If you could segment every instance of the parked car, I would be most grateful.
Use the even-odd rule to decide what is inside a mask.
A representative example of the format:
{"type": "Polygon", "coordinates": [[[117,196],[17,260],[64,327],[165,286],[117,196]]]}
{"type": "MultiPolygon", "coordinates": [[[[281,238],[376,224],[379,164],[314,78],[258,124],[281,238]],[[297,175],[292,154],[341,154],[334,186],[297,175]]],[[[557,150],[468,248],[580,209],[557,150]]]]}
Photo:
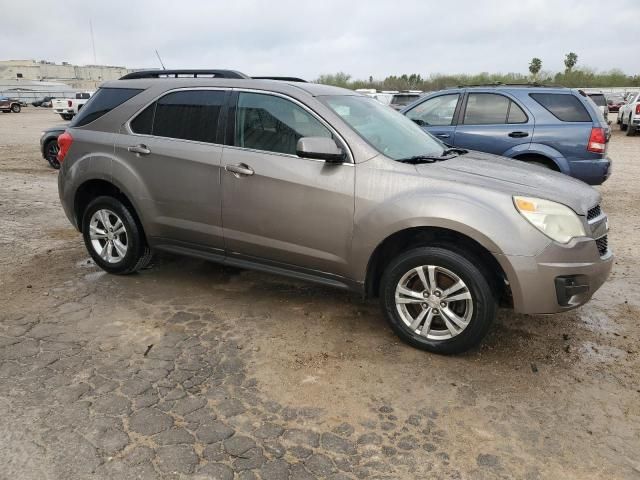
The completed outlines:
{"type": "Polygon", "coordinates": [[[75,94],[75,99],[52,99],[52,106],[54,113],[59,114],[63,120],[71,120],[81,109],[91,96],[93,92],[80,92],[75,94]]]}
{"type": "Polygon", "coordinates": [[[622,105],[624,105],[625,101],[625,95],[620,93],[614,93],[612,94],[605,94],[607,102],[609,112],[613,112],[617,113],[622,105]]]}
{"type": "Polygon", "coordinates": [[[396,110],[400,110],[409,104],[419,99],[422,95],[422,91],[412,90],[410,91],[388,91],[378,92],[369,96],[371,96],[380,102],[391,107],[396,110]]]}
{"type": "Polygon", "coordinates": [[[0,97],[0,110],[5,113],[21,113],[21,104],[19,100],[14,98],[4,97],[0,97]]]}
{"type": "Polygon", "coordinates": [[[62,126],[57,126],[51,127],[41,132],[40,145],[41,153],[44,159],[47,160],[51,167],[58,170],[60,167],[57,157],[59,150],[58,142],[57,142],[59,135],[65,131],[66,125],[62,126]]]}
{"type": "Polygon", "coordinates": [[[549,313],[566,311],[585,303],[607,278],[613,259],[607,241],[608,221],[600,206],[601,194],[584,183],[550,170],[487,154],[448,147],[403,116],[375,100],[346,89],[311,83],[252,79],[238,72],[215,70],[216,79],[201,77],[209,71],[192,71],[193,78],[184,78],[188,71],[177,71],[183,78],[159,78],[175,71],[134,72],[117,81],[106,81],[58,139],[61,166],[58,185],[61,202],[68,219],[82,234],[89,253],[99,267],[113,274],[130,274],[148,264],[155,249],[298,278],[381,298],[382,311],[395,332],[408,343],[433,352],[452,353],[464,351],[481,341],[495,316],[499,301],[522,313],[549,313]]]}
{"type": "Polygon", "coordinates": [[[600,111],[604,119],[608,121],[608,117],[609,111],[608,104],[605,95],[601,92],[587,92],[587,96],[592,100],[600,111]]]}
{"type": "Polygon", "coordinates": [[[33,107],[51,107],[51,102],[53,98],[54,97],[47,96],[40,99],[36,100],[31,103],[33,107]]]}
{"type": "Polygon", "coordinates": [[[607,156],[607,147],[610,136],[610,127],[592,102],[581,91],[564,88],[498,85],[447,89],[429,94],[401,111],[428,132],[452,146],[495,154],[547,167],[595,185],[603,183],[611,174],[611,163],[607,156]]]}
{"type": "Polygon", "coordinates": [[[626,136],[634,136],[640,128],[640,92],[636,92],[629,97],[627,103],[621,107],[618,113],[619,124],[622,131],[626,131],[626,136]]]}

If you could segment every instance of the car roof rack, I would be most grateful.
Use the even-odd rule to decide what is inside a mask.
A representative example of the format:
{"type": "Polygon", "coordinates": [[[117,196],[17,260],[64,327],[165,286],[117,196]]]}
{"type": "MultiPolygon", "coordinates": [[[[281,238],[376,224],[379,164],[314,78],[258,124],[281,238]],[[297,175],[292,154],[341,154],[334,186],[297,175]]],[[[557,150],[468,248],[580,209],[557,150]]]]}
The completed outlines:
{"type": "Polygon", "coordinates": [[[503,86],[512,87],[533,87],[556,88],[563,88],[563,85],[546,84],[542,84],[537,82],[519,83],[512,83],[492,82],[494,83],[478,84],[458,85],[457,88],[480,87],[499,87],[503,86]]]}
{"type": "Polygon", "coordinates": [[[169,78],[191,78],[208,77],[234,79],[249,79],[252,78],[240,72],[232,70],[206,69],[191,69],[163,70],[157,69],[155,70],[143,70],[129,73],[121,77],[120,80],[139,79],[146,79],[166,77],[169,78]]]}
{"type": "Polygon", "coordinates": [[[261,80],[274,80],[283,81],[298,82],[309,83],[305,80],[297,77],[281,76],[253,76],[252,79],[261,80]]]}

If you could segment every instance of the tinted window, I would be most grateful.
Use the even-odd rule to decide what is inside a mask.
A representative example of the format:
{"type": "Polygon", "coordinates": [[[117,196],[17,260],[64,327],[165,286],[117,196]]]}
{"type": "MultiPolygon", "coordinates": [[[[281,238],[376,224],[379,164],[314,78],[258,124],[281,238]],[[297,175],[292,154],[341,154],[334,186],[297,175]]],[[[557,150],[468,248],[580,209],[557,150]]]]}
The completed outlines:
{"type": "Polygon", "coordinates": [[[597,106],[602,106],[600,107],[606,106],[607,103],[604,95],[602,94],[589,94],[588,96],[592,99],[597,106]]]}
{"type": "Polygon", "coordinates": [[[510,106],[507,123],[511,124],[516,123],[525,123],[528,121],[528,117],[520,107],[515,103],[511,100],[510,106]]]}
{"type": "Polygon", "coordinates": [[[97,119],[133,97],[144,90],[138,89],[108,88],[100,88],[88,101],[70,124],[71,127],[78,127],[83,126],[97,119]]]}
{"type": "Polygon", "coordinates": [[[131,121],[131,129],[134,133],[143,134],[151,134],[152,132],[153,120],[155,112],[156,102],[150,105],[131,121]]]}
{"type": "Polygon", "coordinates": [[[443,126],[452,124],[455,111],[459,98],[459,94],[449,94],[439,96],[429,99],[413,108],[407,113],[407,117],[412,120],[416,120],[418,124],[423,125],[443,126]]]}
{"type": "Polygon", "coordinates": [[[571,94],[537,93],[531,93],[530,97],[540,104],[557,118],[562,121],[569,122],[592,122],[591,117],[580,100],[571,94]]]}
{"type": "Polygon", "coordinates": [[[215,143],[219,116],[225,97],[225,91],[205,90],[196,90],[192,91],[181,91],[168,94],[158,100],[155,106],[155,113],[152,124],[152,134],[156,136],[215,143]]]}
{"type": "Polygon", "coordinates": [[[240,93],[236,113],[235,145],[241,147],[296,155],[297,140],[303,137],[332,137],[331,132],[321,123],[304,109],[292,102],[277,96],[251,93],[240,93]]]}
{"type": "Polygon", "coordinates": [[[394,95],[391,101],[392,105],[400,105],[404,106],[407,105],[416,100],[421,96],[418,95],[394,95]]]}
{"type": "Polygon", "coordinates": [[[468,95],[464,121],[465,124],[479,125],[484,124],[502,124],[506,123],[510,100],[502,95],[482,93],[472,93],[468,95]]]}

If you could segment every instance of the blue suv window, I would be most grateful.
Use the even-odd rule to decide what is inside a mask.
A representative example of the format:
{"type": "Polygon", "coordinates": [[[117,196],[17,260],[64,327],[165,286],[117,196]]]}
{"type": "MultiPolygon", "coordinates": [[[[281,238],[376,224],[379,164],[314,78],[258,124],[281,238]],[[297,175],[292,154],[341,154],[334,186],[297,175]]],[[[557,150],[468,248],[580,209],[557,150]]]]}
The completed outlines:
{"type": "Polygon", "coordinates": [[[566,122],[591,122],[592,120],[587,110],[578,98],[571,94],[545,93],[531,93],[529,96],[541,105],[553,115],[560,120],[566,122]]]}
{"type": "Polygon", "coordinates": [[[463,119],[463,123],[469,125],[484,125],[495,124],[518,123],[526,123],[528,119],[523,110],[516,104],[508,98],[502,95],[489,93],[470,93],[468,97],[465,112],[463,119]]]}

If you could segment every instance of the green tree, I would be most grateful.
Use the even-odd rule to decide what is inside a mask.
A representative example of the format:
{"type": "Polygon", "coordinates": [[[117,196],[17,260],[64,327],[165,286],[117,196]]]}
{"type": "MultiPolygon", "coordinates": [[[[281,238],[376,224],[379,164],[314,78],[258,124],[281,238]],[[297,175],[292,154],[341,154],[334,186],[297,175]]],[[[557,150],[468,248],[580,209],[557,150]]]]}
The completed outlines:
{"type": "Polygon", "coordinates": [[[531,61],[529,65],[529,71],[531,74],[534,80],[537,80],[538,73],[541,71],[542,67],[542,62],[540,58],[534,57],[531,61]]]}
{"type": "Polygon", "coordinates": [[[570,73],[575,65],[577,64],[578,59],[578,55],[573,52],[569,52],[565,57],[564,63],[565,65],[565,73],[570,73]]]}

